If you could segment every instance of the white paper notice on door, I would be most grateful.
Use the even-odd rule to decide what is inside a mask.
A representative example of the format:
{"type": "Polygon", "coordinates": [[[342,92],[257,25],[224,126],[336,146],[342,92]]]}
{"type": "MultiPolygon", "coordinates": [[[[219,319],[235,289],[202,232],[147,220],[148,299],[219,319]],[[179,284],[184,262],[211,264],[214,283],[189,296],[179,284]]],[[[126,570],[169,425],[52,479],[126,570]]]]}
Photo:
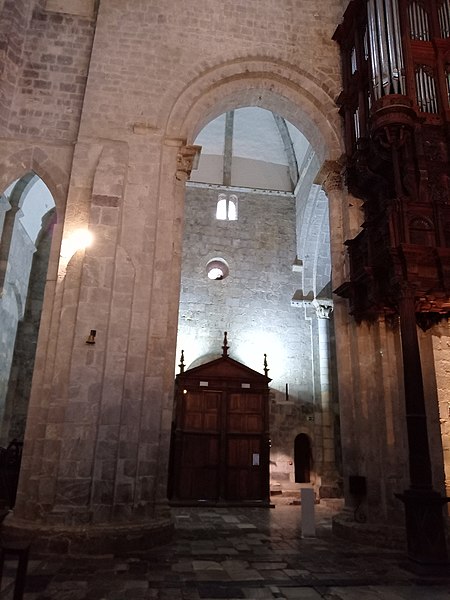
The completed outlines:
{"type": "Polygon", "coordinates": [[[258,453],[253,453],[252,456],[252,465],[255,466],[259,466],[260,464],[260,454],[258,453]]]}

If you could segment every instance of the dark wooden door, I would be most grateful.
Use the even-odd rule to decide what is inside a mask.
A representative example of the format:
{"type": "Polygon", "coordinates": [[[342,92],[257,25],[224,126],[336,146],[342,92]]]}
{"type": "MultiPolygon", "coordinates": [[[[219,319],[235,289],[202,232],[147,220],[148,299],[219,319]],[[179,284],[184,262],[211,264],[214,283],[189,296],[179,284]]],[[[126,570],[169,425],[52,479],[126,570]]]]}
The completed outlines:
{"type": "Polygon", "coordinates": [[[244,501],[261,499],[262,495],[263,479],[264,475],[263,470],[264,461],[262,455],[262,435],[264,431],[264,399],[261,393],[230,393],[227,398],[226,433],[226,483],[225,496],[227,500],[239,500],[244,501]]]}
{"type": "Polygon", "coordinates": [[[178,374],[176,381],[176,401],[171,454],[169,496],[173,501],[252,502],[269,502],[269,457],[268,410],[269,378],[224,355],[220,358],[178,374]]]}
{"type": "Polygon", "coordinates": [[[180,448],[182,457],[177,485],[177,496],[182,499],[213,500],[217,500],[219,496],[219,473],[220,469],[219,452],[219,437],[216,435],[188,434],[184,434],[181,440],[181,446],[180,448]]]}
{"type": "Polygon", "coordinates": [[[181,424],[183,432],[176,440],[177,470],[178,474],[175,483],[176,496],[181,499],[206,499],[213,500],[219,498],[220,472],[220,458],[221,434],[220,427],[221,417],[220,412],[222,395],[220,392],[199,390],[186,392],[182,397],[181,418],[181,424]]]}
{"type": "Polygon", "coordinates": [[[227,440],[227,458],[226,481],[226,499],[233,501],[244,501],[257,500],[262,498],[262,484],[261,441],[259,437],[239,436],[229,436],[227,440]]]}

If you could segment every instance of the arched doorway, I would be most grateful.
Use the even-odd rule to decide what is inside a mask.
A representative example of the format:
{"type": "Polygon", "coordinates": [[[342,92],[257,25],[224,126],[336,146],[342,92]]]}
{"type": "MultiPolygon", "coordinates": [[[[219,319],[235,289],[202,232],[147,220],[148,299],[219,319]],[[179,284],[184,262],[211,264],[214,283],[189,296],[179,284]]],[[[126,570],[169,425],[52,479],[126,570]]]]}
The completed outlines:
{"type": "Polygon", "coordinates": [[[311,479],[312,462],[312,454],[311,441],[308,435],[304,433],[301,433],[296,436],[294,443],[294,454],[295,476],[295,483],[310,483],[311,479]]]}
{"type": "Polygon", "coordinates": [[[20,460],[20,447],[23,441],[34,366],[34,362],[43,301],[53,228],[56,219],[55,202],[45,183],[35,173],[29,173],[7,187],[1,197],[0,212],[1,239],[0,244],[0,276],[2,291],[0,299],[0,317],[3,333],[0,343],[0,354],[2,358],[0,370],[0,401],[2,462],[8,463],[9,474],[4,481],[3,489],[8,505],[13,504],[20,460]],[[16,473],[11,473],[13,465],[16,473]]]}

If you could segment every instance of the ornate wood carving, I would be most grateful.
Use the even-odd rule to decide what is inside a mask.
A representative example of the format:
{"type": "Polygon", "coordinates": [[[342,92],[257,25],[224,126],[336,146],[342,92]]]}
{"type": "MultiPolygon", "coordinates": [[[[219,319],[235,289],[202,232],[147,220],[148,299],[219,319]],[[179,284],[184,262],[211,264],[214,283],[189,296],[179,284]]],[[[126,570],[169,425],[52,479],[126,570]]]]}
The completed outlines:
{"type": "Polygon", "coordinates": [[[341,44],[343,61],[344,89],[338,100],[345,123],[347,161],[346,180],[350,192],[364,201],[365,222],[362,231],[356,238],[347,242],[351,266],[350,281],[340,286],[335,292],[350,299],[351,311],[357,320],[372,320],[382,313],[390,314],[399,312],[399,285],[404,282],[413,287],[417,314],[429,313],[427,318],[419,317],[418,322],[424,327],[450,314],[450,208],[449,161],[450,115],[448,96],[444,77],[450,55],[450,41],[441,37],[438,13],[440,3],[425,3],[421,9],[408,0],[398,0],[398,8],[402,33],[406,94],[387,93],[374,101],[375,95],[370,83],[371,57],[364,42],[367,29],[367,3],[363,0],[354,0],[350,4],[343,23],[333,37],[341,44]],[[417,10],[426,10],[428,39],[413,39],[409,19],[417,10]],[[432,105],[426,102],[433,90],[417,74],[419,68],[434,80],[437,112],[432,112],[432,105]]]}

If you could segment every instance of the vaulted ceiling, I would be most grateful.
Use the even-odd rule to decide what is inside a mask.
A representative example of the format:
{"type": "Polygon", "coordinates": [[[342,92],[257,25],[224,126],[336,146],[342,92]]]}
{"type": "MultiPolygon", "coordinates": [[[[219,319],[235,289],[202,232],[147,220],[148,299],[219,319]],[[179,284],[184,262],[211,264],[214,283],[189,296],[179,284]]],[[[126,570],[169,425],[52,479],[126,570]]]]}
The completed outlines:
{"type": "Polygon", "coordinates": [[[203,146],[198,169],[192,172],[190,181],[230,186],[294,192],[306,157],[310,149],[308,141],[295,127],[278,115],[257,106],[237,109],[221,115],[209,123],[199,134],[194,143],[203,146]]]}

